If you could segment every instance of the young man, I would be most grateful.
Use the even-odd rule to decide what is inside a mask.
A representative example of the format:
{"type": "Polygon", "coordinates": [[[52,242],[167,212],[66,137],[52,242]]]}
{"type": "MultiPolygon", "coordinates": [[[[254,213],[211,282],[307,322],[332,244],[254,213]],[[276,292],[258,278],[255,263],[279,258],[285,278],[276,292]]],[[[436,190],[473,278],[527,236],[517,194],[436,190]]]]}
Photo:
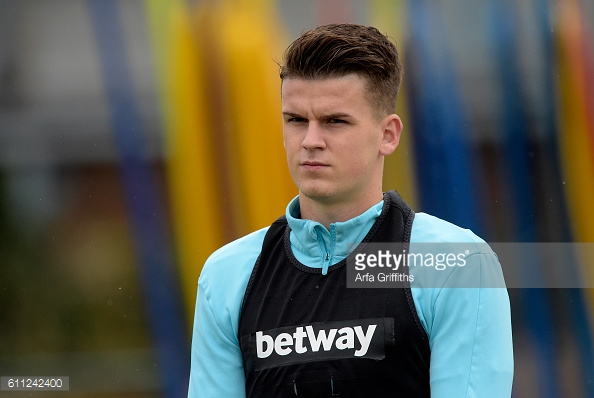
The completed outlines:
{"type": "Polygon", "coordinates": [[[383,35],[372,27],[344,24],[323,26],[304,33],[287,49],[281,71],[284,145],[291,174],[300,194],[288,204],[286,214],[270,226],[222,247],[207,260],[199,280],[193,340],[189,397],[306,397],[310,396],[371,397],[510,397],[513,369],[509,300],[505,289],[482,287],[484,275],[502,279],[500,266],[493,251],[478,248],[483,241],[471,232],[426,214],[415,214],[395,192],[382,193],[383,160],[397,148],[403,124],[394,111],[402,71],[395,46],[383,35]],[[461,289],[454,281],[461,271],[446,270],[447,275],[430,281],[421,276],[400,288],[346,288],[346,268],[353,246],[362,242],[464,242],[477,249],[465,254],[465,269],[473,270],[474,283],[461,289]]]}

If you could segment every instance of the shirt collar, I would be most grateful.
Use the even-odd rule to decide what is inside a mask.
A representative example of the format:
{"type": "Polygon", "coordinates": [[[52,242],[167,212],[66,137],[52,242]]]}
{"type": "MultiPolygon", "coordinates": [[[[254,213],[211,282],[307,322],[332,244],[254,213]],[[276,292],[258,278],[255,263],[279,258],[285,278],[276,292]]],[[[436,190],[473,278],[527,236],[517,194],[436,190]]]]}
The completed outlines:
{"type": "Polygon", "coordinates": [[[318,222],[301,218],[299,195],[288,204],[286,211],[286,218],[291,231],[291,244],[294,254],[298,260],[306,265],[314,267],[322,267],[323,271],[327,271],[327,266],[337,263],[346,257],[355,246],[363,240],[383,210],[383,200],[379,202],[360,215],[349,220],[330,224],[330,229],[318,222]]]}

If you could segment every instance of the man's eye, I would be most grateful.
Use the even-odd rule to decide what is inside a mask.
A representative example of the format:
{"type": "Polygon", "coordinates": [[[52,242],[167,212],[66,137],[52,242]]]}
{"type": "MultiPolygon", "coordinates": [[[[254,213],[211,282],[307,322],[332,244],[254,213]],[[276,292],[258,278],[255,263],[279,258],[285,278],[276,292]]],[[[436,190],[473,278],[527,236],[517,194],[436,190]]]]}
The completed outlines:
{"type": "Polygon", "coordinates": [[[344,124],[348,123],[348,122],[342,119],[334,118],[329,120],[329,123],[334,124],[344,124]]]}
{"type": "Polygon", "coordinates": [[[297,117],[294,117],[287,119],[287,122],[292,123],[302,123],[308,121],[304,118],[297,117]]]}

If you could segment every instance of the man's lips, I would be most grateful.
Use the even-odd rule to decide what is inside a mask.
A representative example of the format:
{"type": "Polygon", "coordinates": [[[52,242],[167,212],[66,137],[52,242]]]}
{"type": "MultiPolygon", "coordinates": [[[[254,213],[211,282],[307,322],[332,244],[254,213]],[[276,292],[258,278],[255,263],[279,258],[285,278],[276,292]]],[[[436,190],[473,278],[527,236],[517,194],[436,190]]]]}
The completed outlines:
{"type": "Polygon", "coordinates": [[[307,170],[317,170],[322,169],[329,166],[330,165],[321,162],[313,161],[305,161],[300,163],[301,167],[302,167],[307,170]]]}

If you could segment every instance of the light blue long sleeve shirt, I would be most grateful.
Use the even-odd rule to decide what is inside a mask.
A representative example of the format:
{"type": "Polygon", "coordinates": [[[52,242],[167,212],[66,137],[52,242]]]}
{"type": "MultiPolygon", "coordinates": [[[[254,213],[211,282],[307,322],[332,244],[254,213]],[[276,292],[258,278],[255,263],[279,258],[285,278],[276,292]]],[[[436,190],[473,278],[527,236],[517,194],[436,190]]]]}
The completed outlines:
{"type": "MultiPolygon", "coordinates": [[[[499,286],[503,286],[503,278],[497,257],[483,241],[470,231],[424,213],[416,213],[411,234],[411,244],[422,242],[440,243],[457,242],[477,246],[466,257],[465,278],[470,280],[469,287],[459,288],[456,282],[456,269],[449,270],[438,280],[428,279],[421,274],[411,283],[411,290],[418,317],[429,338],[431,353],[430,372],[431,394],[432,398],[459,398],[463,397],[502,398],[511,396],[513,372],[513,354],[509,300],[506,288],[493,288],[493,280],[500,280],[499,286]]],[[[216,397],[245,397],[245,379],[238,337],[240,310],[247,283],[259,253],[268,228],[264,228],[230,243],[213,253],[206,262],[199,278],[192,345],[189,398],[216,397]]],[[[291,230],[290,240],[294,255],[301,263],[327,271],[327,267],[345,259],[353,245],[362,241],[382,211],[383,201],[351,220],[331,224],[329,229],[314,221],[301,219],[298,196],[287,206],[286,217],[291,230]]]]}

